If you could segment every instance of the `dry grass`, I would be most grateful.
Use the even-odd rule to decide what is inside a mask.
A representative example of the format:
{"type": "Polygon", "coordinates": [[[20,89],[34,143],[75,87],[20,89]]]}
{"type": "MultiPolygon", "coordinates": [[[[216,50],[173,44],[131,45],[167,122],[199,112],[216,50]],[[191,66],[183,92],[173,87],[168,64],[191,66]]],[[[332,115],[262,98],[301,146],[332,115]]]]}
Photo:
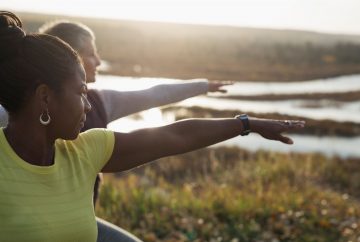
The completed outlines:
{"type": "Polygon", "coordinates": [[[97,212],[99,216],[128,229],[146,241],[300,241],[314,241],[339,242],[356,241],[360,236],[360,191],[360,160],[328,159],[319,155],[307,155],[281,154],[265,152],[250,153],[234,148],[202,149],[201,150],[183,155],[163,159],[118,176],[107,176],[103,187],[97,212]]]}

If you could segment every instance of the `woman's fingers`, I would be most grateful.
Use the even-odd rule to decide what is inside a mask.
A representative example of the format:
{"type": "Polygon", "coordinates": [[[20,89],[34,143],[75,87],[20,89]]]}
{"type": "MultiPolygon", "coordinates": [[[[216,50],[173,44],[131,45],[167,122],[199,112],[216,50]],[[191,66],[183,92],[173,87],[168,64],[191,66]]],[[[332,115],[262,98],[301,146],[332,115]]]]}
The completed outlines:
{"type": "Polygon", "coordinates": [[[222,88],[225,86],[233,85],[235,83],[231,81],[209,81],[209,88],[208,92],[217,92],[226,93],[227,91],[228,90],[222,88]]]}
{"type": "Polygon", "coordinates": [[[294,120],[283,120],[285,121],[280,121],[285,128],[287,129],[291,129],[304,128],[305,124],[305,122],[304,121],[294,120]]]}
{"type": "MultiPolygon", "coordinates": [[[[304,128],[305,124],[305,122],[304,121],[294,120],[283,120],[285,121],[280,121],[285,129],[284,132],[288,131],[289,130],[295,129],[304,128]]],[[[294,143],[292,139],[286,136],[283,136],[280,132],[279,137],[279,141],[280,141],[286,144],[292,144],[294,143]]]]}
{"type": "Polygon", "coordinates": [[[217,93],[218,92],[223,93],[227,93],[227,90],[223,89],[218,89],[217,93]]]}
{"type": "Polygon", "coordinates": [[[283,143],[288,144],[294,144],[293,140],[289,137],[282,135],[283,132],[287,132],[291,130],[302,128],[304,127],[305,123],[304,121],[294,120],[276,120],[278,121],[273,120],[276,122],[272,122],[272,124],[262,130],[260,133],[263,137],[268,139],[277,140],[283,143]]]}
{"type": "Polygon", "coordinates": [[[304,121],[296,120],[272,120],[266,119],[250,118],[250,126],[252,131],[257,133],[259,134],[263,137],[267,139],[273,140],[277,140],[283,143],[288,144],[292,144],[294,143],[292,139],[286,136],[283,136],[282,133],[286,133],[292,130],[303,128],[305,127],[305,123],[304,121]]]}
{"type": "Polygon", "coordinates": [[[290,144],[289,145],[294,143],[292,139],[288,137],[281,135],[279,137],[279,141],[280,141],[286,144],[290,144]]]}

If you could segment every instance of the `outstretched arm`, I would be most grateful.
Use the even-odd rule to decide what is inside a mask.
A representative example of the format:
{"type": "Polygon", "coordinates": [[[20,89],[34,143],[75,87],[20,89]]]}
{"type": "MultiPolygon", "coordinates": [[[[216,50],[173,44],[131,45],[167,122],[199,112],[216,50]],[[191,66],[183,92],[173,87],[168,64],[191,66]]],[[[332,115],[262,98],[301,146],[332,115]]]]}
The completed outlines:
{"type": "Polygon", "coordinates": [[[158,85],[148,89],[137,91],[132,91],[122,92],[111,90],[100,90],[99,92],[104,104],[109,122],[113,121],[122,117],[151,108],[160,106],[176,102],[195,96],[208,93],[206,92],[227,92],[222,87],[226,85],[231,85],[233,82],[215,82],[211,81],[209,82],[205,81],[195,81],[187,83],[175,84],[168,84],[158,85]]]}
{"type": "MultiPolygon", "coordinates": [[[[161,127],[139,130],[128,133],[115,133],[115,146],[112,156],[107,164],[103,169],[103,172],[117,172],[127,170],[154,160],[163,157],[187,152],[201,148],[226,140],[241,134],[244,129],[241,120],[231,118],[229,119],[191,119],[179,121],[169,125],[161,127]]],[[[249,119],[252,132],[258,133],[265,138],[273,140],[277,140],[289,144],[293,143],[291,139],[280,134],[292,129],[304,127],[304,123],[300,121],[293,121],[290,123],[283,121],[264,119],[251,118],[249,119]]]]}

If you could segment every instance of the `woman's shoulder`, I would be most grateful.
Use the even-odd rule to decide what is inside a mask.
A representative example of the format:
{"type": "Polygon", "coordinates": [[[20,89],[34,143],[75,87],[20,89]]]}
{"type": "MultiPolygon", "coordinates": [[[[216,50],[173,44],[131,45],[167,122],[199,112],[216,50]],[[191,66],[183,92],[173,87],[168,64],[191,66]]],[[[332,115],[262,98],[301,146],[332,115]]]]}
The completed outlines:
{"type": "Polygon", "coordinates": [[[112,151],[114,146],[115,141],[114,132],[110,130],[101,128],[94,128],[96,129],[91,129],[79,134],[77,138],[73,140],[66,140],[58,139],[55,144],[57,151],[58,149],[61,153],[78,154],[85,154],[106,153],[112,151]]]}
{"type": "Polygon", "coordinates": [[[78,137],[74,140],[75,142],[79,140],[87,140],[91,139],[92,140],[99,141],[102,139],[107,137],[108,136],[113,136],[115,132],[105,128],[92,128],[94,129],[89,129],[84,132],[80,133],[78,137]]]}
{"type": "Polygon", "coordinates": [[[93,128],[80,133],[77,137],[77,138],[73,140],[69,140],[59,139],[57,140],[57,144],[68,145],[68,144],[77,145],[84,145],[89,142],[95,142],[97,143],[102,141],[102,140],[114,135],[114,131],[109,130],[104,128],[93,128]]]}

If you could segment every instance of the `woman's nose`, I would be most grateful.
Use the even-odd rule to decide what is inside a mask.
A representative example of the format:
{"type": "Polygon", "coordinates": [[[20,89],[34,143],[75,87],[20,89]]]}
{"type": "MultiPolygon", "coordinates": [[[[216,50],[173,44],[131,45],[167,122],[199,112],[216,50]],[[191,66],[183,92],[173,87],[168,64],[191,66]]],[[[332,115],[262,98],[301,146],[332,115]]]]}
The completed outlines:
{"type": "Polygon", "coordinates": [[[101,64],[101,60],[99,55],[97,54],[95,55],[96,59],[96,66],[99,66],[101,64]]]}

